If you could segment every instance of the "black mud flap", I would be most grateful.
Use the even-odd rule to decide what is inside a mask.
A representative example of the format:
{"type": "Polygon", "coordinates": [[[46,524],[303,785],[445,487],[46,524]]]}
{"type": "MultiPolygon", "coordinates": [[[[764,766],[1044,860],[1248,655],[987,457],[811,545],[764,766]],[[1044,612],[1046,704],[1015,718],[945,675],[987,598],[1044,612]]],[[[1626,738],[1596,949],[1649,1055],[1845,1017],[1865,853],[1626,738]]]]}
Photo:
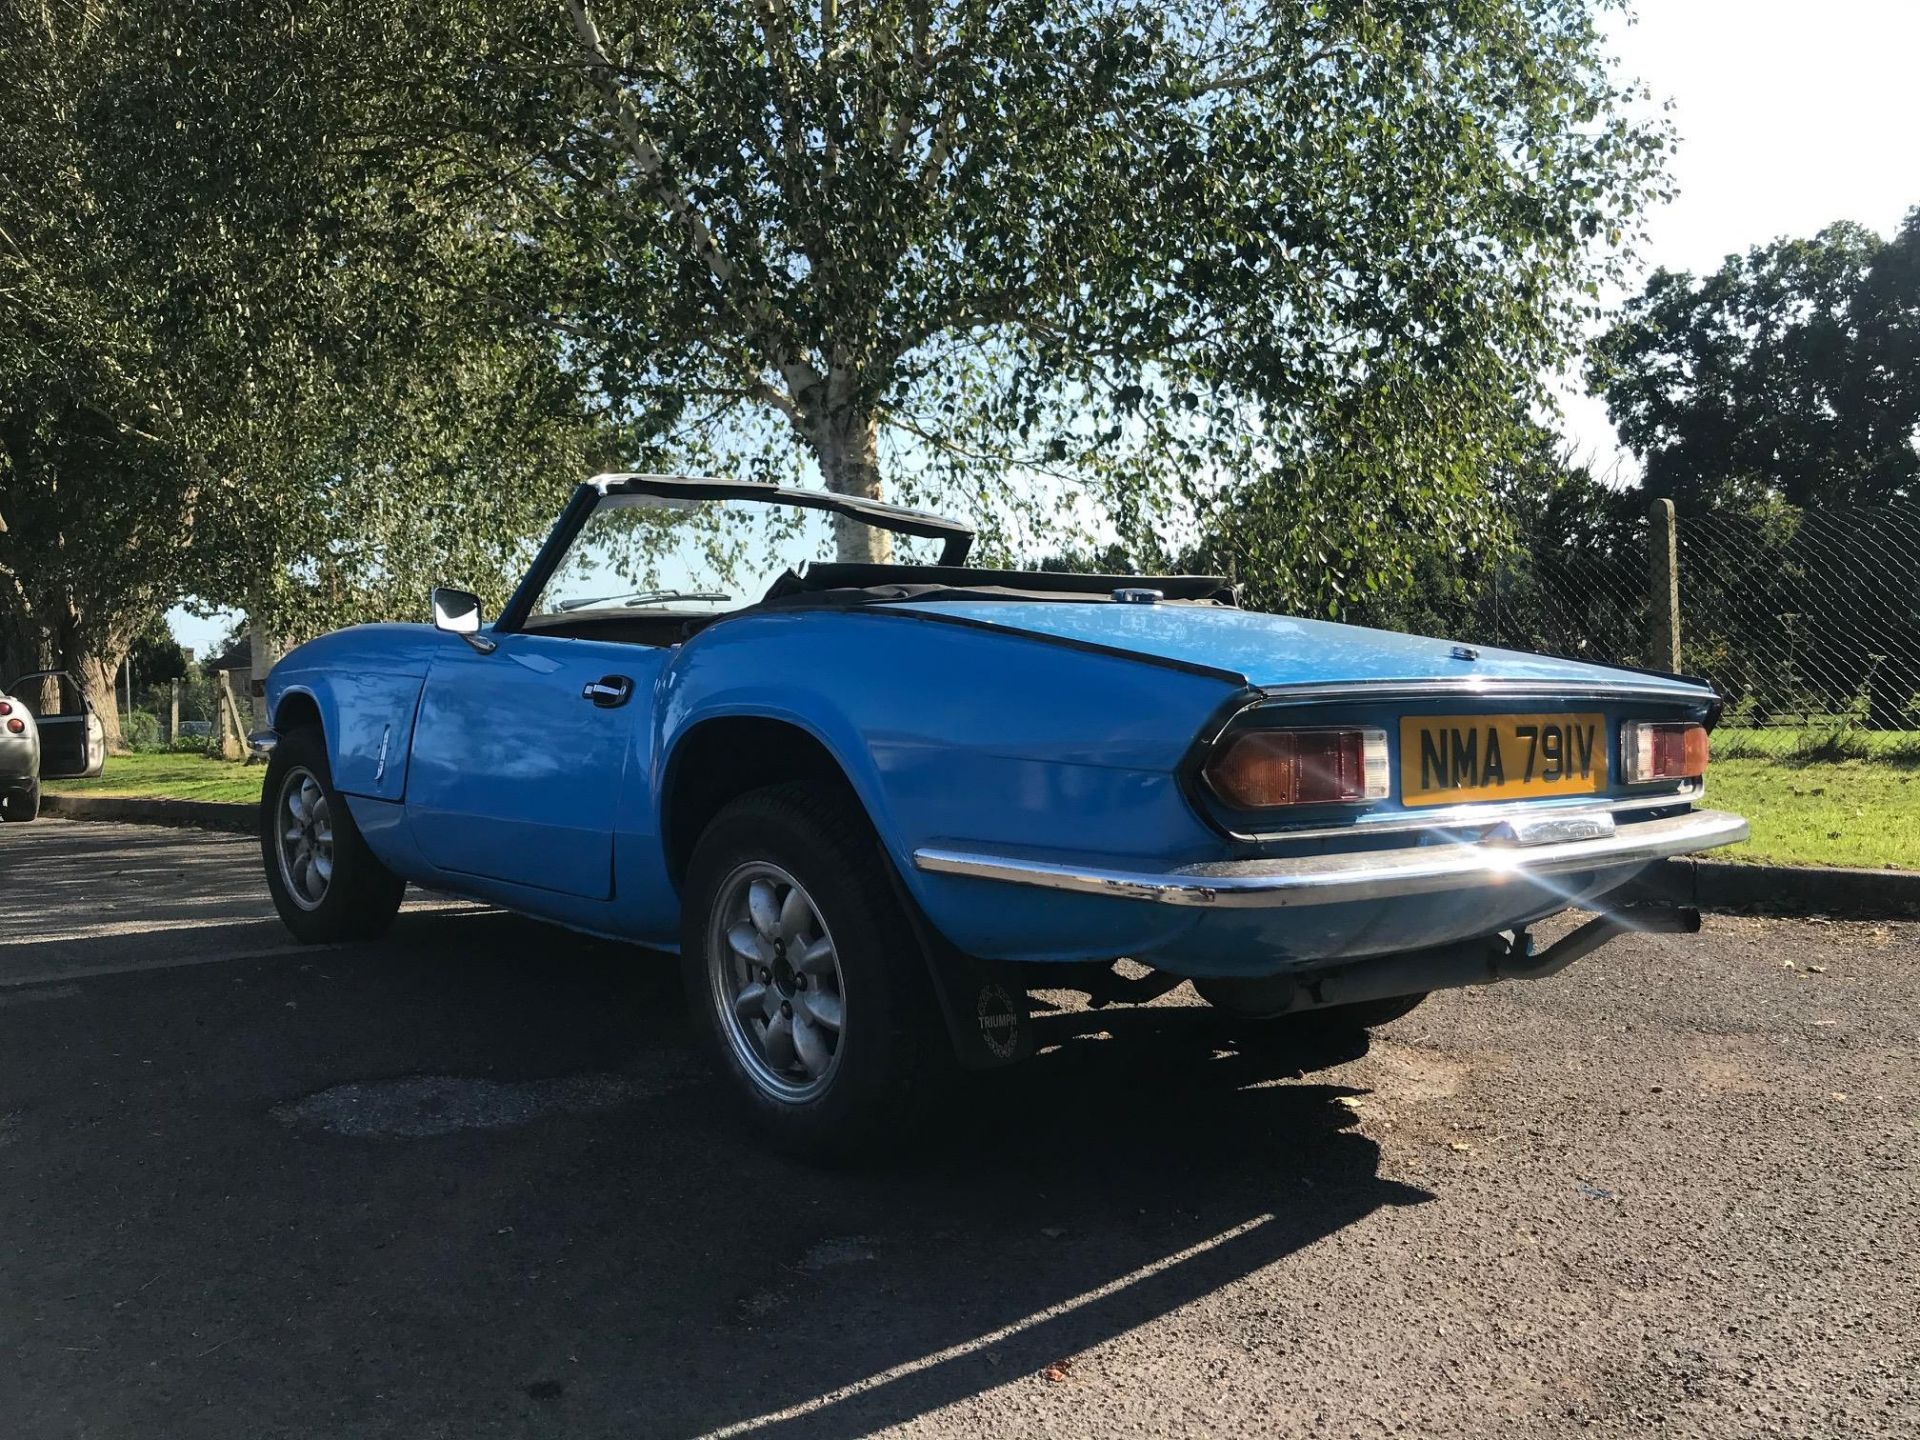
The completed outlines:
{"type": "Polygon", "coordinates": [[[928,951],[929,967],[958,1061],[967,1069],[989,1069],[1011,1064],[1031,1056],[1034,1047],[1033,1026],[1026,990],[1017,967],[1005,962],[979,960],[947,947],[928,951]]]}
{"type": "Polygon", "coordinates": [[[961,952],[932,928],[889,862],[886,869],[917,938],[958,1062],[967,1069],[984,1070],[1012,1064],[1029,1057],[1034,1049],[1033,1021],[1021,968],[1009,962],[980,959],[961,952]]]}

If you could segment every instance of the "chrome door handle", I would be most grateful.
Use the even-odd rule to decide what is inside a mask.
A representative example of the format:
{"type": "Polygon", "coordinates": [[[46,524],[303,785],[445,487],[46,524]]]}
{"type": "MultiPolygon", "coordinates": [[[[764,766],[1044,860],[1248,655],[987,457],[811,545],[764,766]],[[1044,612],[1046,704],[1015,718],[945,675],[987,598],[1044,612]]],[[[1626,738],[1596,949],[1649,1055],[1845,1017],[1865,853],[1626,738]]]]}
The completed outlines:
{"type": "Polygon", "coordinates": [[[603,708],[613,708],[624,704],[632,695],[633,683],[629,676],[609,675],[588,683],[582,689],[582,697],[603,708]]]}

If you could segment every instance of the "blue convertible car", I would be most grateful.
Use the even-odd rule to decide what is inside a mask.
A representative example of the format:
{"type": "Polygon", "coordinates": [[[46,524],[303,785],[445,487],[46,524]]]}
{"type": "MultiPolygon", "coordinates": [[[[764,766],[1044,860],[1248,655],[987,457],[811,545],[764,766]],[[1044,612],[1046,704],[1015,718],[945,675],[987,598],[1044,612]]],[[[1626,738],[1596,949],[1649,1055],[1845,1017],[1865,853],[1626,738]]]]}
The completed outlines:
{"type": "Polygon", "coordinates": [[[271,673],[262,838],[266,876],[281,916],[302,941],[370,936],[391,920],[406,881],[491,901],[568,927],[680,952],[700,1023],[740,1093],[789,1143],[843,1149],[898,1118],[939,1067],[1012,1061],[1032,1046],[1027,988],[1084,988],[1100,999],[1158,995],[1189,978],[1203,998],[1249,1023],[1378,1024],[1439,988],[1550,974],[1623,928],[1692,928],[1693,912],[1654,905],[1606,912],[1542,951],[1527,936],[1530,923],[1619,890],[1653,860],[1743,839],[1744,821],[1700,806],[1716,695],[1700,682],[1245,611],[1218,578],[1093,576],[970,569],[967,525],[860,499],[735,482],[615,475],[580,486],[514,596],[490,625],[471,594],[435,590],[432,624],[358,626],[301,645],[271,673]]]}

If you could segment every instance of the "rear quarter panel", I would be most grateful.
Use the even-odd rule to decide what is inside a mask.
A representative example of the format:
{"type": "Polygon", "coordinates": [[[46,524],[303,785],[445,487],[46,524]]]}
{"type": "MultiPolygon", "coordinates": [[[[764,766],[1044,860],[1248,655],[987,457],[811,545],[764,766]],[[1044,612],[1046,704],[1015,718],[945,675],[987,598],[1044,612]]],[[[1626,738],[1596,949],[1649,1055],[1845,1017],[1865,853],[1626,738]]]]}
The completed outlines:
{"type": "MultiPolygon", "coordinates": [[[[1195,734],[1236,687],[1220,677],[1070,648],[1025,636],[931,622],[900,613],[806,611],[761,613],[716,625],[685,646],[663,681],[654,752],[654,814],[646,819],[658,833],[660,784],[680,740],[705,720],[738,714],[784,719],[813,734],[841,762],[899,873],[935,927],[973,953],[1056,959],[1102,952],[1115,919],[1114,906],[1079,906],[1039,892],[989,893],[972,882],[922,874],[911,864],[914,849],[928,845],[979,846],[1172,865],[1217,856],[1221,842],[1188,807],[1174,772],[1195,734]]],[[[1186,923],[1163,912],[1127,920],[1162,925],[1186,923]]]]}

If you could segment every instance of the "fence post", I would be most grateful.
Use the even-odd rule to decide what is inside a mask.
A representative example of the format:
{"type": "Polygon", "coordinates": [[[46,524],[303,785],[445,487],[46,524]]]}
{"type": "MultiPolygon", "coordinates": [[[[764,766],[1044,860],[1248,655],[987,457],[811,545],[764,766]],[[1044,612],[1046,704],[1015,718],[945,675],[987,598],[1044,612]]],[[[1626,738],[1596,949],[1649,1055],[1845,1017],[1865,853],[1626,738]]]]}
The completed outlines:
{"type": "Polygon", "coordinates": [[[239,716],[230,670],[216,671],[215,706],[215,737],[221,758],[232,761],[243,760],[246,755],[245,731],[239,716]]]}
{"type": "Polygon", "coordinates": [[[1654,501],[1649,513],[1649,548],[1648,666],[1671,673],[1679,673],[1681,669],[1680,611],[1678,581],[1677,537],[1674,504],[1669,498],[1654,501]]]}
{"type": "Polygon", "coordinates": [[[181,690],[182,682],[178,677],[170,681],[167,739],[170,744],[179,739],[181,690]]]}

